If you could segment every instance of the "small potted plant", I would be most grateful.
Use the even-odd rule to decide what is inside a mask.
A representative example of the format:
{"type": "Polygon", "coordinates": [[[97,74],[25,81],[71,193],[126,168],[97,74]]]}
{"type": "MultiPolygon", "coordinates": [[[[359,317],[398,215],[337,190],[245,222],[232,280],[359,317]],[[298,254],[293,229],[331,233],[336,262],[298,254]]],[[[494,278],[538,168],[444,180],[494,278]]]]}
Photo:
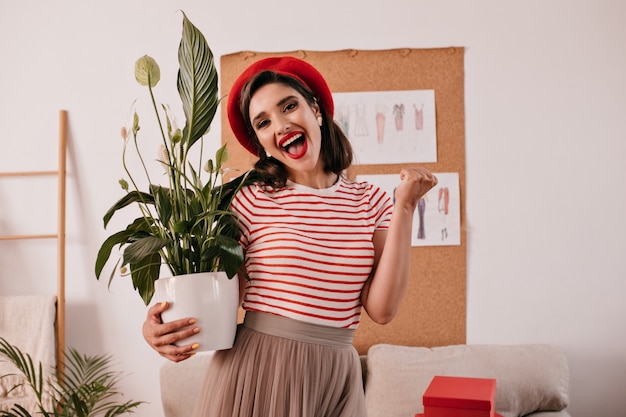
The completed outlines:
{"type": "MultiPolygon", "coordinates": [[[[238,302],[238,279],[234,279],[243,261],[243,252],[238,240],[239,229],[235,217],[229,209],[233,197],[239,189],[251,176],[247,173],[228,183],[223,183],[224,163],[227,159],[226,144],[218,149],[214,159],[202,160],[202,147],[191,152],[193,146],[202,143],[202,138],[209,129],[220,102],[218,95],[218,78],[213,55],[203,35],[183,14],[183,30],[178,52],[179,65],[177,85],[186,121],[182,130],[177,128],[167,106],[157,104],[152,90],[160,80],[160,70],[155,60],[147,55],[139,58],[135,65],[135,77],[139,84],[148,87],[162,141],[159,161],[167,175],[168,185],[159,185],[152,182],[138,146],[139,117],[134,110],[132,127],[121,129],[125,144],[121,159],[128,178],[119,181],[126,194],[105,213],[104,222],[105,229],[115,212],[130,205],[136,205],[142,214],[124,229],[113,234],[104,241],[98,253],[95,269],[98,280],[116,245],[123,251],[110,277],[109,286],[118,270],[131,276],[133,285],[147,306],[155,294],[155,285],[163,290],[155,301],[172,301],[172,306],[162,318],[167,321],[179,315],[192,315],[200,320],[199,314],[186,310],[197,301],[183,301],[178,298],[185,292],[206,297],[206,291],[217,290],[213,302],[230,301],[226,314],[231,318],[215,317],[217,327],[232,319],[232,335],[225,336],[232,342],[236,325],[238,302]],[[126,163],[126,151],[131,140],[140,160],[149,185],[145,191],[141,191],[126,163]],[[193,276],[196,282],[216,281],[207,285],[207,289],[182,290],[171,287],[160,275],[162,265],[166,265],[172,276],[170,284],[182,282],[182,278],[193,276]],[[175,307],[186,309],[176,313],[175,307]]],[[[205,322],[202,333],[209,333],[213,325],[205,322]]],[[[218,314],[213,307],[201,307],[214,316],[218,314]]],[[[209,348],[205,342],[200,345],[209,348]]]]}
{"type": "MultiPolygon", "coordinates": [[[[47,370],[42,362],[35,363],[30,355],[0,336],[0,361],[6,360],[14,366],[19,373],[0,376],[4,386],[11,383],[4,384],[3,378],[9,377],[17,383],[8,392],[25,387],[25,392],[31,391],[32,396],[25,401],[17,401],[8,408],[0,410],[0,417],[31,417],[35,416],[48,417],[82,417],[101,416],[114,417],[133,413],[144,402],[134,401],[117,402],[124,395],[119,391],[118,384],[122,374],[111,370],[112,355],[101,355],[91,356],[82,354],[70,347],[64,357],[62,371],[56,377],[47,370]]],[[[19,400],[19,396],[14,396],[14,400],[19,400]]]]}

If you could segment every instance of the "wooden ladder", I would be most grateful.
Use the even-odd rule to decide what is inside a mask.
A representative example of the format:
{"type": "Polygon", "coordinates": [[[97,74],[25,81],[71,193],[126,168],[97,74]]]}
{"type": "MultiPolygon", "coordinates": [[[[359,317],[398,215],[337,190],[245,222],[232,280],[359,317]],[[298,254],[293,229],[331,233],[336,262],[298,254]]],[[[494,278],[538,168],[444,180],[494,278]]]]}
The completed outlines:
{"type": "Polygon", "coordinates": [[[66,206],[66,185],[67,137],[67,111],[61,110],[59,114],[58,151],[58,170],[52,171],[0,172],[0,177],[29,177],[50,176],[54,175],[58,177],[58,200],[57,233],[51,234],[0,235],[0,240],[43,239],[57,239],[57,289],[56,312],[56,343],[57,375],[62,375],[63,371],[65,344],[65,270],[66,206]]]}

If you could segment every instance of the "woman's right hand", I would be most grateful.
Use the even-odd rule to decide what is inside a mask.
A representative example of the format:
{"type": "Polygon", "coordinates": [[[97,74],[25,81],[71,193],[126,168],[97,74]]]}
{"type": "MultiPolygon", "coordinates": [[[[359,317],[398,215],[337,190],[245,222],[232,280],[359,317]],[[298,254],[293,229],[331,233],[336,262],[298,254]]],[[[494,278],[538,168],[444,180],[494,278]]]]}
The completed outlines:
{"type": "Polygon", "coordinates": [[[176,320],[166,323],[162,323],[161,317],[161,313],[166,310],[170,305],[166,302],[153,305],[148,311],[146,319],[143,324],[142,329],[143,336],[147,343],[162,356],[172,361],[177,362],[187,359],[195,354],[195,350],[200,346],[197,344],[190,344],[179,346],[174,344],[197,333],[201,330],[197,326],[193,326],[197,321],[193,318],[187,318],[176,320]]]}

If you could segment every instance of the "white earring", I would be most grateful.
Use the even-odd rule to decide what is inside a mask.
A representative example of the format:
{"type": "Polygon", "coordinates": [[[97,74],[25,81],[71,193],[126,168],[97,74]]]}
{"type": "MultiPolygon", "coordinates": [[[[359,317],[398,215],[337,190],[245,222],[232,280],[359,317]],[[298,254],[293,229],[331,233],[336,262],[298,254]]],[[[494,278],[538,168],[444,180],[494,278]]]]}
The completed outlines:
{"type": "Polygon", "coordinates": [[[273,156],[268,152],[266,152],[266,156],[267,158],[271,158],[273,156]]]}
{"type": "Polygon", "coordinates": [[[318,123],[320,127],[323,125],[323,120],[322,116],[318,116],[317,119],[318,123]]]}

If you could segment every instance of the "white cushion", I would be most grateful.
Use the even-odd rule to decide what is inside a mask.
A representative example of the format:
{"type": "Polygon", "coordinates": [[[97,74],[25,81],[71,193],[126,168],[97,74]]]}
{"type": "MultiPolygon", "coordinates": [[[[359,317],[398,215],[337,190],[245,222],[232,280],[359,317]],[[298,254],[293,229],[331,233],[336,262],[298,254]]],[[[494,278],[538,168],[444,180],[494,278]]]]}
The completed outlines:
{"type": "Polygon", "coordinates": [[[163,364],[160,371],[160,383],[162,404],[165,417],[187,417],[191,416],[198,394],[203,385],[205,376],[213,353],[205,353],[201,352],[188,359],[177,363],[168,361],[163,364]]]}
{"type": "Polygon", "coordinates": [[[506,417],[521,416],[537,411],[562,411],[568,404],[569,380],[569,370],[566,356],[562,348],[552,345],[457,345],[429,348],[380,344],[372,346],[367,355],[366,401],[368,417],[404,417],[423,413],[422,396],[434,376],[439,375],[490,378],[496,378],[495,410],[506,417]]]}

